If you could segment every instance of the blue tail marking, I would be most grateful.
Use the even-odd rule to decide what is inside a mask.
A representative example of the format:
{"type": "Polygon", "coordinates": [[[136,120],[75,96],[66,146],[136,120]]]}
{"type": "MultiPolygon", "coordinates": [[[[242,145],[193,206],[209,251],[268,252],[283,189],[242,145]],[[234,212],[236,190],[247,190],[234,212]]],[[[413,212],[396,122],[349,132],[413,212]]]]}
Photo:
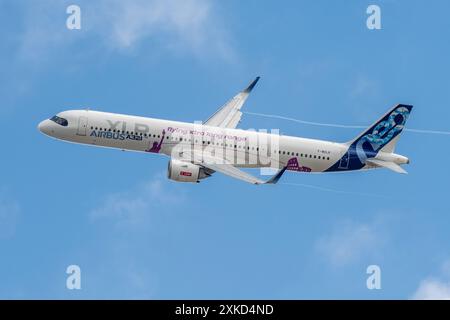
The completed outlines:
{"type": "Polygon", "coordinates": [[[375,157],[381,149],[401,133],[413,107],[412,105],[398,104],[386,113],[384,116],[356,138],[348,143],[349,146],[347,152],[334,164],[328,169],[326,171],[358,170],[365,166],[366,159],[375,157]]]}

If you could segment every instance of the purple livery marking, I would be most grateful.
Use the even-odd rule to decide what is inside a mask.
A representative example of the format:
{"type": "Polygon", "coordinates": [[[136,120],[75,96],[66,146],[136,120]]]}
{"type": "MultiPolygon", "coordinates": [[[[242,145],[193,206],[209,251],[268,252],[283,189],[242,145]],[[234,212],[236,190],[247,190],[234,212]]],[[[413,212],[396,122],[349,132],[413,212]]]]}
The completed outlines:
{"type": "Polygon", "coordinates": [[[287,165],[287,170],[293,171],[304,172],[311,172],[311,168],[299,165],[297,158],[294,157],[294,158],[289,159],[287,165]]]}
{"type": "Polygon", "coordinates": [[[159,153],[160,150],[165,136],[165,130],[163,130],[162,133],[161,141],[159,143],[155,141],[153,143],[152,147],[148,149],[145,150],[145,152],[158,153],[159,153]]]}

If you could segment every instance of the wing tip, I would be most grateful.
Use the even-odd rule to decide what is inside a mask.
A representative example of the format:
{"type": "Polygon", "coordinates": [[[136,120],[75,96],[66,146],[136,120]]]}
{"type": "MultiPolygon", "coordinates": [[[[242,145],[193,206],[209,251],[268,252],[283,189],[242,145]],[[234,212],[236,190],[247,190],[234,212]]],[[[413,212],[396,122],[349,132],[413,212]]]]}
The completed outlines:
{"type": "Polygon", "coordinates": [[[273,176],[267,181],[266,180],[265,184],[276,184],[287,169],[287,165],[280,170],[273,176]]]}
{"type": "Polygon", "coordinates": [[[244,91],[246,93],[250,93],[256,85],[260,78],[260,76],[257,76],[244,91]]]}

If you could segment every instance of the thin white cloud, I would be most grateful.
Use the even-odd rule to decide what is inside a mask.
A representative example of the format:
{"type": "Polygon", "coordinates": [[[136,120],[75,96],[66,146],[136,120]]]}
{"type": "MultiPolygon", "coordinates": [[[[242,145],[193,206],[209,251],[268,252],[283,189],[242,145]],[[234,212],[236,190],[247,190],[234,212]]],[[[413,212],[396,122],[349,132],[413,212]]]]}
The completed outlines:
{"type": "Polygon", "coordinates": [[[15,234],[20,214],[20,207],[18,203],[10,199],[1,191],[0,198],[0,239],[6,239],[11,238],[15,234]]]}
{"type": "Polygon", "coordinates": [[[377,82],[367,76],[363,75],[358,75],[354,81],[352,89],[350,91],[350,97],[355,99],[360,97],[369,95],[373,95],[379,91],[377,82]]]}
{"type": "MultiPolygon", "coordinates": [[[[92,298],[103,296],[111,298],[121,298],[126,297],[136,299],[147,299],[154,298],[159,288],[159,275],[147,262],[153,258],[152,252],[154,248],[154,236],[158,237],[158,231],[161,218],[165,220],[168,216],[181,212],[181,205],[188,200],[182,186],[170,181],[162,174],[158,174],[148,181],[140,183],[126,191],[113,193],[107,196],[100,202],[99,206],[90,211],[89,217],[95,225],[96,238],[100,232],[103,243],[97,247],[86,249],[92,255],[96,255],[100,249],[103,258],[90,266],[89,272],[93,275],[92,298]],[[106,229],[98,229],[98,225],[107,225],[106,229]],[[108,272],[104,273],[107,267],[108,272]]],[[[89,257],[88,261],[96,260],[89,257]]]]}
{"type": "Polygon", "coordinates": [[[421,281],[418,287],[414,293],[411,298],[417,300],[450,300],[450,260],[445,260],[440,269],[440,277],[428,277],[421,281]]]}
{"type": "Polygon", "coordinates": [[[441,281],[441,280],[431,278],[423,280],[414,294],[413,293],[412,299],[419,300],[450,300],[450,282],[441,281]]]}
{"type": "Polygon", "coordinates": [[[149,181],[139,185],[131,191],[114,193],[107,196],[98,207],[92,210],[89,215],[92,221],[96,221],[104,219],[112,221],[118,227],[125,227],[136,228],[142,226],[151,219],[152,214],[156,211],[160,211],[164,208],[182,203],[186,199],[183,193],[174,186],[170,181],[166,181],[165,177],[158,175],[149,181]]]}
{"type": "Polygon", "coordinates": [[[378,222],[370,223],[356,223],[352,221],[347,221],[342,223],[338,223],[329,234],[322,236],[316,243],[316,251],[325,258],[332,266],[337,267],[344,266],[357,261],[364,256],[375,253],[386,241],[386,237],[382,231],[378,222]]]}
{"type": "Polygon", "coordinates": [[[220,3],[206,0],[100,0],[96,1],[80,0],[75,2],[81,9],[81,30],[67,30],[66,20],[69,16],[65,8],[74,3],[66,0],[48,0],[34,1],[18,0],[10,4],[15,15],[14,20],[6,24],[0,33],[4,50],[3,58],[0,62],[0,79],[4,84],[0,89],[2,100],[1,112],[9,110],[20,103],[21,99],[32,93],[42,71],[47,71],[50,65],[64,73],[78,72],[81,67],[93,59],[98,62],[109,61],[111,56],[118,56],[146,57],[138,60],[143,64],[158,61],[167,56],[186,57],[205,63],[216,61],[235,64],[237,60],[237,56],[233,48],[227,20],[220,10],[220,3]]]}
{"type": "Polygon", "coordinates": [[[377,113],[372,110],[373,102],[376,98],[380,96],[380,86],[377,80],[370,76],[365,74],[357,74],[352,79],[349,84],[348,103],[350,110],[354,117],[361,119],[373,118],[377,117],[377,113]]]}
{"type": "Polygon", "coordinates": [[[66,29],[65,20],[68,16],[64,10],[70,3],[62,1],[19,2],[23,13],[23,30],[20,35],[19,56],[22,60],[28,60],[32,62],[49,60],[62,54],[67,50],[73,51],[84,47],[83,40],[96,40],[95,45],[84,50],[85,54],[96,54],[105,50],[116,50],[121,53],[130,52],[135,53],[142,48],[142,53],[149,52],[149,58],[154,52],[187,53],[203,58],[207,55],[213,55],[223,59],[234,60],[234,53],[229,41],[230,37],[218,12],[218,3],[206,0],[131,0],[127,1],[117,0],[81,1],[77,4],[81,9],[81,30],[74,30],[70,31],[66,29]]]}
{"type": "Polygon", "coordinates": [[[167,47],[176,48],[183,47],[199,55],[203,50],[218,53],[223,57],[230,58],[231,50],[227,41],[227,34],[222,26],[220,17],[215,13],[214,2],[203,0],[153,0],[149,1],[139,0],[127,2],[117,0],[115,1],[102,1],[102,9],[109,17],[111,26],[101,31],[108,33],[113,45],[122,48],[128,48],[143,40],[153,37],[160,33],[164,37],[167,47]]]}

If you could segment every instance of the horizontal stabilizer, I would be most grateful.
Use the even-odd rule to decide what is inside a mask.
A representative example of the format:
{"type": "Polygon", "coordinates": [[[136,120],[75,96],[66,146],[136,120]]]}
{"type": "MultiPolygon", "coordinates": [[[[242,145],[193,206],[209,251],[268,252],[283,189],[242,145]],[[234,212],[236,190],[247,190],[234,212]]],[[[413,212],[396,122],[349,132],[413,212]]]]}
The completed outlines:
{"type": "Polygon", "coordinates": [[[367,159],[366,162],[368,164],[374,165],[379,167],[383,167],[391,170],[398,173],[406,174],[407,172],[399,165],[393,162],[380,160],[376,159],[367,159]]]}

